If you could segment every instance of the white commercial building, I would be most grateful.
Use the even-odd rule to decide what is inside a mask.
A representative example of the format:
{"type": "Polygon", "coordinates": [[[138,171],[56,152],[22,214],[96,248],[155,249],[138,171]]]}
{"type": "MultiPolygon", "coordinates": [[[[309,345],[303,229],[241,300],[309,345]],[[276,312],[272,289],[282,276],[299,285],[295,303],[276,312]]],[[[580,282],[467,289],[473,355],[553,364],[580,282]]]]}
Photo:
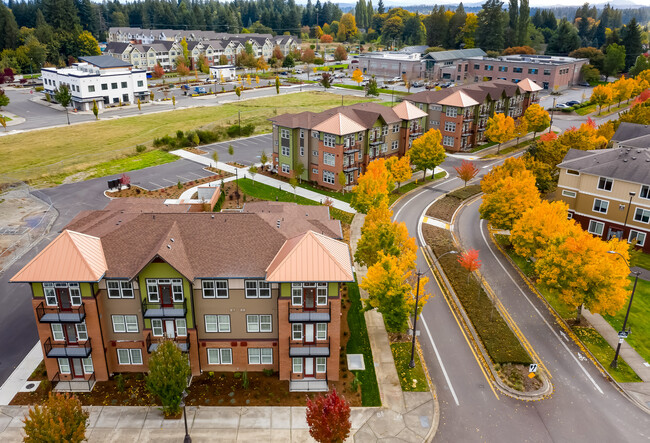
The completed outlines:
{"type": "Polygon", "coordinates": [[[89,56],[80,58],[80,62],[63,69],[51,68],[43,68],[41,72],[45,92],[53,95],[56,89],[63,85],[69,86],[72,97],[71,106],[79,110],[91,110],[95,101],[100,109],[105,107],[122,103],[135,103],[139,98],[143,103],[149,100],[149,94],[145,70],[135,69],[131,64],[110,56],[89,56]]]}
{"type": "Polygon", "coordinates": [[[213,66],[210,66],[210,75],[212,79],[219,81],[223,75],[224,81],[231,81],[236,79],[236,66],[232,65],[217,65],[213,66]]]}

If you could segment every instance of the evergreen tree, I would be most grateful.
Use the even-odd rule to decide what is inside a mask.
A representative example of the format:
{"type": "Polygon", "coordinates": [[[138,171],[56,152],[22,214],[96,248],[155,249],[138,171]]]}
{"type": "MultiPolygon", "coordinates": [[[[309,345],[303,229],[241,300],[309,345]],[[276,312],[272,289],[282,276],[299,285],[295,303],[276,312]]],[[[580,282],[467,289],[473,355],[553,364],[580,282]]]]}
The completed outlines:
{"type": "Polygon", "coordinates": [[[79,20],[73,0],[43,0],[44,15],[50,25],[52,25],[55,30],[61,29],[70,30],[75,25],[79,24],[79,20]]]}
{"type": "Polygon", "coordinates": [[[385,9],[384,5],[383,0],[379,0],[377,9],[377,13],[379,14],[383,14],[385,13],[385,9]]]}
{"type": "Polygon", "coordinates": [[[641,39],[641,30],[637,23],[636,18],[633,17],[626,27],[625,25],[621,31],[622,37],[622,43],[625,48],[626,55],[625,64],[625,70],[627,70],[632,66],[633,66],[638,56],[642,54],[643,50],[641,39]]]}
{"type": "Polygon", "coordinates": [[[519,14],[518,9],[518,0],[510,0],[509,3],[508,13],[509,19],[509,24],[508,28],[506,32],[506,43],[505,43],[507,47],[519,46],[522,45],[518,42],[517,35],[519,14]]]}
{"type": "Polygon", "coordinates": [[[424,21],[426,28],[426,44],[430,47],[442,47],[445,45],[448,26],[448,19],[445,13],[445,9],[442,5],[433,8],[432,13],[425,18],[424,21]]]}
{"type": "Polygon", "coordinates": [[[502,10],[503,2],[496,0],[488,0],[482,5],[482,9],[478,13],[477,46],[486,51],[491,50],[496,51],[500,51],[504,49],[504,20],[502,10]]]}
{"type": "Polygon", "coordinates": [[[454,14],[449,21],[446,43],[446,47],[451,48],[457,48],[461,38],[461,32],[466,20],[467,14],[466,16],[462,1],[458,6],[454,14]]]}
{"type": "Polygon", "coordinates": [[[409,17],[405,19],[404,25],[403,38],[406,44],[411,45],[421,45],[425,43],[426,39],[426,30],[422,22],[420,14],[416,12],[416,14],[409,17]]]}
{"type": "Polygon", "coordinates": [[[372,0],[367,1],[366,12],[366,22],[364,26],[366,28],[366,32],[369,27],[370,27],[370,23],[373,15],[374,15],[374,11],[372,3],[372,0]]]}
{"type": "Polygon", "coordinates": [[[12,11],[3,4],[0,4],[0,29],[2,29],[2,33],[0,36],[0,51],[7,49],[15,49],[18,45],[18,26],[12,11]]]}
{"type": "Polygon", "coordinates": [[[548,45],[546,53],[552,55],[565,55],[574,50],[580,48],[581,41],[578,32],[574,26],[565,19],[562,19],[558,27],[557,32],[553,37],[548,45]]]}
{"type": "Polygon", "coordinates": [[[518,44],[519,46],[528,44],[528,32],[530,21],[530,15],[529,0],[520,0],[519,14],[518,21],[518,44]]]}

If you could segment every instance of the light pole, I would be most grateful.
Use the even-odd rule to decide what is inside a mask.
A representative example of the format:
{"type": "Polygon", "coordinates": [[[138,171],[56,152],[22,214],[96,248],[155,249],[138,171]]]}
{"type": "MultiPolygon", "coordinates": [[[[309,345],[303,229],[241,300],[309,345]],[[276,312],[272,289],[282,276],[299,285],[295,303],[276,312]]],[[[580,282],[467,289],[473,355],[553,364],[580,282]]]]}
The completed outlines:
{"type": "Polygon", "coordinates": [[[553,98],[553,105],[551,109],[550,119],[549,130],[549,134],[552,130],[552,127],[554,111],[556,104],[556,98],[553,98]]]}
{"type": "Polygon", "coordinates": [[[185,401],[184,401],[187,396],[188,395],[186,391],[183,391],[180,405],[183,409],[183,415],[184,419],[185,431],[184,443],[189,443],[193,442],[189,434],[188,429],[186,413],[186,408],[185,401]]]}
{"type": "Polygon", "coordinates": [[[630,191],[629,194],[629,201],[627,209],[623,227],[623,231],[622,235],[624,238],[625,234],[625,230],[627,222],[629,215],[630,210],[633,197],[635,196],[635,192],[634,191],[630,191]]]}
{"type": "MultiPolygon", "coordinates": [[[[630,298],[621,331],[618,333],[619,339],[614,358],[610,365],[610,368],[617,369],[617,361],[620,351],[621,346],[623,342],[627,337],[631,331],[631,329],[625,330],[630,312],[632,304],[635,291],[640,273],[639,271],[634,271],[636,272],[631,272],[635,275],[635,279],[632,292],[630,298]]],[[[631,269],[627,261],[623,255],[616,251],[607,251],[611,254],[616,254],[620,256],[631,271],[631,269]]]]}
{"type": "MultiPolygon", "coordinates": [[[[424,272],[416,271],[417,278],[416,289],[416,294],[414,316],[412,340],[411,358],[409,364],[409,368],[414,368],[415,366],[414,357],[416,337],[417,317],[418,306],[419,296],[419,289],[420,277],[429,271],[424,272]]],[[[448,254],[457,254],[457,251],[452,250],[443,254],[434,261],[434,263],[438,262],[444,256],[448,254]]]]}

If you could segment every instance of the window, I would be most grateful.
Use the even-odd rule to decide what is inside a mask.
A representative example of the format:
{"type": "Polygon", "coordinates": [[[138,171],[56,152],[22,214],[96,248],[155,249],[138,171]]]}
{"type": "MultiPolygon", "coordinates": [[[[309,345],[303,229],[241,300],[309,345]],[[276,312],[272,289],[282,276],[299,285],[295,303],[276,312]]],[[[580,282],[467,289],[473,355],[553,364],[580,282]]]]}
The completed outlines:
{"type": "Polygon", "coordinates": [[[292,372],[295,373],[302,373],[302,369],[303,359],[301,358],[292,358],[292,372]]]}
{"type": "Polygon", "coordinates": [[[528,74],[538,74],[538,69],[536,68],[529,68],[528,70],[528,74]]]}
{"type": "Polygon", "coordinates": [[[639,197],[642,198],[646,199],[650,199],[650,186],[646,185],[643,185],[640,192],[639,197]]]}
{"type": "Polygon", "coordinates": [[[600,177],[599,180],[597,187],[600,190],[611,191],[613,183],[612,179],[606,178],[604,177],[600,177]]]}
{"type": "Polygon", "coordinates": [[[316,139],[319,139],[319,132],[317,131],[312,131],[312,137],[316,139]]]}
{"type": "Polygon", "coordinates": [[[304,156],[305,152],[305,150],[304,146],[300,146],[300,156],[304,156]]]}
{"type": "Polygon", "coordinates": [[[317,175],[318,173],[318,169],[314,168],[312,170],[312,174],[317,175]]]}
{"type": "Polygon", "coordinates": [[[51,324],[52,336],[54,341],[63,341],[65,340],[65,336],[63,332],[63,328],[61,324],[51,324]]]}
{"type": "Polygon", "coordinates": [[[506,66],[499,66],[499,69],[498,67],[499,72],[508,72],[508,67],[506,66]]]}
{"type": "MultiPolygon", "coordinates": [[[[393,125],[392,130],[393,133],[398,133],[399,131],[400,126],[398,124],[394,124],[396,125],[393,125]]],[[[421,103],[420,106],[422,105],[421,103]]]]}
{"type": "Polygon", "coordinates": [[[82,360],[84,374],[92,374],[94,371],[92,360],[92,357],[88,356],[90,357],[84,358],[82,360]]]}
{"type": "Polygon", "coordinates": [[[272,319],[271,315],[246,315],[247,325],[247,332],[272,332],[272,319]]]}
{"type": "Polygon", "coordinates": [[[431,120],[430,123],[431,126],[439,126],[440,122],[438,121],[431,120]]]}
{"type": "Polygon", "coordinates": [[[227,280],[213,280],[215,281],[207,280],[202,281],[203,298],[228,298],[228,284],[227,280]]]}
{"type": "Polygon", "coordinates": [[[232,364],[232,348],[218,348],[220,349],[212,348],[208,348],[207,351],[208,360],[208,364],[213,365],[225,365],[232,364]]]}
{"type": "Polygon", "coordinates": [[[485,70],[488,71],[492,71],[493,69],[493,65],[485,65],[485,70]]]}
{"type": "Polygon", "coordinates": [[[152,335],[157,337],[161,337],[164,333],[163,328],[163,324],[161,319],[153,319],[151,320],[152,330],[152,335]]]}
{"type": "Polygon", "coordinates": [[[138,323],[136,315],[112,315],[113,331],[117,333],[123,333],[127,332],[130,333],[134,332],[138,332],[138,323]]]}
{"type": "Polygon", "coordinates": [[[272,348],[248,348],[248,364],[273,364],[273,359],[272,348]]]}
{"type": "Polygon", "coordinates": [[[391,149],[394,151],[398,149],[398,141],[393,141],[391,144],[391,149]]]}
{"type": "Polygon", "coordinates": [[[454,146],[454,138],[449,136],[444,136],[443,139],[443,146],[447,146],[452,147],[454,146]]]}
{"type": "Polygon", "coordinates": [[[457,108],[455,107],[447,106],[446,109],[446,116],[449,117],[456,117],[457,115],[457,108]]]}
{"type": "Polygon", "coordinates": [[[186,319],[176,319],[175,321],[176,331],[176,335],[181,336],[187,336],[187,328],[186,319]]]}
{"type": "Polygon", "coordinates": [[[283,163],[281,166],[281,169],[283,173],[288,174],[290,173],[290,168],[288,164],[283,163]]]}
{"type": "Polygon", "coordinates": [[[71,306],[80,306],[82,303],[80,288],[78,283],[43,283],[43,287],[46,303],[49,306],[56,306],[58,302],[57,290],[67,289],[69,296],[71,306]]]}
{"type": "Polygon", "coordinates": [[[290,131],[287,129],[282,129],[280,130],[281,138],[285,139],[289,139],[290,137],[290,131]]]}
{"type": "MultiPolygon", "coordinates": [[[[87,328],[85,322],[84,320],[84,322],[75,324],[75,327],[77,336],[77,340],[81,341],[85,341],[88,340],[87,328]]],[[[137,323],[136,326],[137,328],[137,323]]]]}
{"type": "Polygon", "coordinates": [[[317,290],[316,304],[321,306],[327,304],[327,283],[318,283],[317,290]]]}
{"type": "Polygon", "coordinates": [[[480,69],[480,65],[478,64],[474,64],[474,68],[475,70],[479,70],[480,69]]]}
{"type": "Polygon", "coordinates": [[[580,175],[579,171],[575,170],[571,170],[569,168],[566,172],[567,174],[572,175],[578,176],[580,175]]]}
{"type": "Polygon", "coordinates": [[[571,198],[575,198],[577,194],[577,193],[573,191],[563,190],[562,191],[562,196],[568,197],[571,198]]]}
{"type": "Polygon", "coordinates": [[[101,85],[101,89],[104,90],[108,90],[108,84],[104,83],[102,84],[101,85]]]}
{"type": "Polygon", "coordinates": [[[160,295],[159,286],[171,286],[173,302],[182,302],[184,298],[183,293],[183,284],[181,279],[147,279],[146,282],[147,286],[148,300],[150,302],[160,302],[160,295]]]}
{"type": "Polygon", "coordinates": [[[206,333],[215,333],[219,332],[223,333],[226,332],[230,332],[230,315],[204,315],[205,323],[205,327],[206,333]]]}
{"type": "Polygon", "coordinates": [[[245,283],[245,293],[246,298],[271,298],[270,283],[266,282],[262,280],[257,281],[255,280],[246,280],[245,283]]]}
{"type": "Polygon", "coordinates": [[[139,87],[143,87],[144,86],[144,82],[142,80],[138,80],[137,82],[137,86],[139,87]]]}
{"type": "Polygon", "coordinates": [[[127,88],[128,86],[127,87],[127,82],[121,82],[121,87],[123,88],[127,88]]]}
{"type": "Polygon", "coordinates": [[[444,127],[445,131],[450,132],[455,132],[456,128],[456,123],[452,122],[445,122],[445,126],[444,127]]]}
{"type": "Polygon", "coordinates": [[[281,155],[284,156],[290,156],[290,148],[287,146],[282,146],[281,149],[281,155]]]}
{"type": "Polygon", "coordinates": [[[304,129],[300,129],[300,139],[304,139],[304,129]]]}
{"type": "Polygon", "coordinates": [[[316,373],[325,373],[326,371],[326,358],[324,357],[317,357],[316,360],[316,373]]]}
{"type": "Polygon", "coordinates": [[[327,171],[323,171],[323,180],[325,183],[334,184],[335,182],[335,175],[333,172],[327,171]]]}
{"type": "Polygon", "coordinates": [[[302,285],[299,283],[292,283],[292,305],[297,306],[301,306],[302,304],[302,285]]]}
{"type": "Polygon", "coordinates": [[[293,324],[292,325],[292,340],[302,340],[302,334],[303,330],[302,329],[303,327],[301,323],[295,323],[293,324]]]}
{"type": "Polygon", "coordinates": [[[109,280],[107,282],[108,298],[133,298],[134,294],[133,290],[132,283],[128,281],[123,281],[109,280]]]}
{"type": "Polygon", "coordinates": [[[607,213],[609,202],[605,200],[597,199],[598,198],[594,199],[593,211],[605,214],[607,213]]]}
{"type": "Polygon", "coordinates": [[[543,71],[543,75],[548,76],[551,74],[551,73],[549,69],[546,69],[543,71]]]}
{"type": "Polygon", "coordinates": [[[336,160],[336,158],[334,154],[328,153],[324,153],[323,156],[323,162],[325,165],[334,166],[335,166],[336,160]]]}
{"type": "Polygon", "coordinates": [[[604,223],[591,220],[589,224],[588,231],[590,233],[595,235],[602,236],[604,227],[604,223]]]}
{"type": "Polygon", "coordinates": [[[58,358],[59,372],[62,374],[70,374],[71,372],[70,364],[68,359],[66,358],[58,358]]]}
{"type": "Polygon", "coordinates": [[[642,232],[634,230],[630,230],[629,236],[628,239],[628,243],[631,243],[636,240],[636,245],[639,246],[643,246],[645,242],[646,234],[645,232],[642,232]]]}
{"type": "Polygon", "coordinates": [[[644,223],[649,223],[650,219],[650,210],[648,210],[641,208],[637,208],[635,212],[634,219],[634,221],[636,221],[644,223]]]}
{"type": "Polygon", "coordinates": [[[114,82],[116,83],[111,83],[111,89],[118,89],[118,83],[114,82]]]}
{"type": "Polygon", "coordinates": [[[519,67],[514,67],[513,70],[514,73],[521,73],[523,72],[523,68],[519,67]]]}
{"type": "Polygon", "coordinates": [[[326,340],[327,338],[327,324],[325,323],[317,323],[316,326],[316,340],[326,340]]]}
{"type": "Polygon", "coordinates": [[[318,158],[318,150],[313,150],[312,153],[313,158],[312,161],[317,162],[318,158]]]}
{"type": "Polygon", "coordinates": [[[117,352],[118,360],[118,364],[123,365],[140,365],[143,363],[142,358],[142,354],[140,349],[118,349],[117,352]]]}
{"type": "Polygon", "coordinates": [[[88,88],[88,92],[95,92],[95,86],[93,85],[89,85],[88,88]]]}
{"type": "Polygon", "coordinates": [[[388,126],[383,126],[382,129],[382,135],[384,136],[388,134],[388,130],[389,130],[388,126]]]}
{"type": "Polygon", "coordinates": [[[329,147],[334,147],[336,142],[336,136],[332,134],[324,134],[324,139],[323,137],[324,145],[324,146],[329,147]]]}

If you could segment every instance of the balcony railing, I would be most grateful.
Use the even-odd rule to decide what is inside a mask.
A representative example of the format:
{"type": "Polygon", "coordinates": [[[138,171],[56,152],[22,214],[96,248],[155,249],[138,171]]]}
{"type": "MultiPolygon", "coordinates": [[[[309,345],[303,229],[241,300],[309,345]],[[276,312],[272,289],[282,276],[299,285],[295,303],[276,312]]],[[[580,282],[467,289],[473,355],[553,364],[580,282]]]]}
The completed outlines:
{"type": "Polygon", "coordinates": [[[93,373],[86,375],[82,378],[72,378],[63,380],[60,373],[58,371],[53,378],[51,383],[55,384],[53,391],[64,392],[91,392],[96,382],[95,374],[93,373]]]}
{"type": "Polygon", "coordinates": [[[162,302],[151,302],[146,299],[143,299],[142,304],[142,310],[144,318],[182,318],[186,316],[187,312],[187,300],[185,297],[182,302],[174,302],[168,305],[163,305],[162,302]]]}
{"type": "Polygon", "coordinates": [[[294,340],[289,336],[289,351],[290,357],[330,357],[330,336],[325,340],[317,340],[315,339],[311,342],[306,342],[304,337],[300,340],[294,340]]]}
{"type": "Polygon", "coordinates": [[[383,144],[385,141],[385,137],[383,136],[379,137],[374,139],[375,140],[370,140],[369,143],[371,146],[383,144]]]}
{"type": "Polygon", "coordinates": [[[466,121],[470,121],[474,119],[474,114],[472,113],[466,113],[463,115],[463,119],[466,121]]]}
{"type": "MultiPolygon", "coordinates": [[[[164,340],[166,337],[154,337],[151,332],[147,335],[146,342],[146,348],[148,353],[154,352],[164,340]]],[[[173,340],[181,352],[189,353],[190,345],[190,335],[189,333],[184,337],[180,336],[176,336],[173,340]]]]}
{"type": "Polygon", "coordinates": [[[81,343],[53,342],[49,337],[44,344],[45,355],[50,358],[86,358],[90,356],[92,349],[90,337],[85,342],[81,343]]]}
{"type": "Polygon", "coordinates": [[[46,323],[79,323],[84,321],[86,315],[84,305],[77,306],[73,306],[68,310],[62,310],[57,306],[46,306],[43,301],[35,308],[37,316],[39,322],[46,323]]]}
{"type": "Polygon", "coordinates": [[[292,306],[290,303],[288,306],[289,322],[331,322],[331,301],[325,306],[315,306],[311,309],[300,306],[292,306]]]}

